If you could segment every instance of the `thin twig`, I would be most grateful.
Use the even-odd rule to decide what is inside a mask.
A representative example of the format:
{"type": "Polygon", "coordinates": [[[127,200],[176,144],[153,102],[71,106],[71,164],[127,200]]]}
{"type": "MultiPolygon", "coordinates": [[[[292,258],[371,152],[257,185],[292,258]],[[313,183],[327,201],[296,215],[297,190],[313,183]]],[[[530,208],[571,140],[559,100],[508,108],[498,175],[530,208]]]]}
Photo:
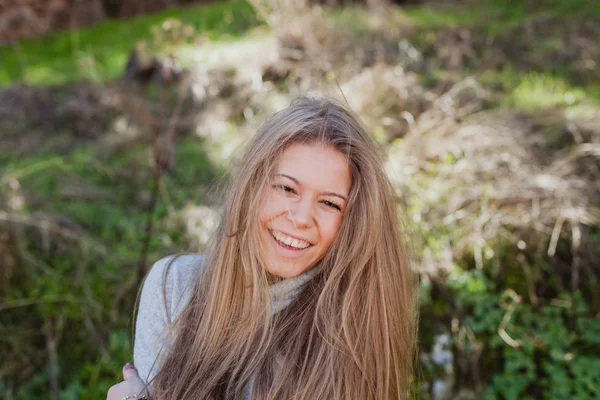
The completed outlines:
{"type": "Polygon", "coordinates": [[[579,249],[581,242],[581,237],[582,235],[580,225],[576,222],[571,222],[572,232],[572,243],[571,248],[572,258],[571,281],[571,290],[574,291],[579,288],[579,276],[580,260],[579,249]]]}
{"type": "MultiPolygon", "coordinates": [[[[512,315],[516,308],[516,305],[521,302],[521,297],[515,292],[511,289],[507,289],[504,294],[513,299],[511,303],[507,305],[507,310],[497,330],[499,335],[503,340],[506,343],[513,348],[517,348],[521,347],[521,342],[512,338],[506,331],[506,327],[510,321],[512,315]]],[[[506,303],[502,300],[500,305],[506,305],[506,303]]]]}
{"type": "Polygon", "coordinates": [[[58,354],[57,350],[60,339],[59,337],[63,327],[64,327],[64,314],[60,314],[54,324],[53,324],[51,320],[46,320],[44,324],[44,334],[46,342],[46,348],[48,355],[48,367],[50,399],[58,399],[59,389],[59,380],[60,372],[58,360],[58,354]]]}
{"type": "Polygon", "coordinates": [[[93,248],[101,254],[106,254],[107,250],[102,243],[95,240],[89,237],[82,237],[81,232],[76,232],[66,229],[51,221],[42,217],[33,218],[28,216],[11,213],[0,210],[0,221],[5,221],[27,226],[35,227],[48,232],[56,233],[66,238],[76,241],[86,241],[94,245],[93,248]]]}
{"type": "Polygon", "coordinates": [[[550,257],[554,256],[556,249],[557,245],[565,218],[561,215],[556,221],[552,233],[550,242],[547,253],[550,257]]]}
{"type": "MultiPolygon", "coordinates": [[[[159,157],[158,140],[159,134],[157,124],[151,124],[152,142],[153,166],[153,183],[150,201],[147,212],[146,224],[144,238],[142,242],[142,247],[136,270],[136,282],[141,282],[147,270],[147,257],[149,249],[149,245],[153,230],[154,218],[154,211],[156,206],[161,178],[161,167],[159,163],[159,157]]],[[[169,83],[163,88],[162,101],[163,107],[166,107],[166,101],[170,87],[169,83]]]]}

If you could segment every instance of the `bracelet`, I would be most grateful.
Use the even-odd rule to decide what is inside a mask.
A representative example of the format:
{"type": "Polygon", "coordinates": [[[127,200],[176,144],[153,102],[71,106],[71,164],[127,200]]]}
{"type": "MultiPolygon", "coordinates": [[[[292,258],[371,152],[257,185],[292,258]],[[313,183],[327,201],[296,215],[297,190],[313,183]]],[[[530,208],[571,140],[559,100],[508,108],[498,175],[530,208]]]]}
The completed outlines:
{"type": "Polygon", "coordinates": [[[130,393],[130,394],[122,398],[121,400],[134,400],[132,399],[139,400],[149,400],[147,396],[142,394],[134,393],[130,393]]]}

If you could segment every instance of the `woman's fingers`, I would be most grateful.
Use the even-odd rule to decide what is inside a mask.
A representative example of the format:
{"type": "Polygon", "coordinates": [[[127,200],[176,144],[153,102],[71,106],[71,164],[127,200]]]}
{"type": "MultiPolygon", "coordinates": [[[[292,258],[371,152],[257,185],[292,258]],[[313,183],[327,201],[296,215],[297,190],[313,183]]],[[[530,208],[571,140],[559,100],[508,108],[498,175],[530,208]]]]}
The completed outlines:
{"type": "Polygon", "coordinates": [[[124,381],[114,385],[110,388],[107,394],[107,400],[120,400],[129,395],[136,393],[142,393],[146,386],[139,376],[137,370],[131,364],[127,363],[123,368],[122,372],[124,381]]]}
{"type": "Polygon", "coordinates": [[[128,379],[132,379],[135,378],[139,379],[139,376],[137,370],[134,366],[129,363],[127,363],[123,368],[123,378],[126,382],[128,379]]]}

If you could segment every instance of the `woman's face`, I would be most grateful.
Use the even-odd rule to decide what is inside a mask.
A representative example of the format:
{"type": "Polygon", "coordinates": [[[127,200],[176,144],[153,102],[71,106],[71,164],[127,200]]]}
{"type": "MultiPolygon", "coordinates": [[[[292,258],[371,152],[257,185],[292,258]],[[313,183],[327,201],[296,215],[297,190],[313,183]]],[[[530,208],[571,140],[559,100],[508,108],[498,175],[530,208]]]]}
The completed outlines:
{"type": "Polygon", "coordinates": [[[266,268],[271,274],[284,278],[295,277],[310,269],[323,257],[335,238],[341,225],[351,186],[351,173],[344,155],[329,145],[317,144],[292,144],[283,153],[279,164],[269,186],[263,195],[260,213],[260,237],[266,268]]]}

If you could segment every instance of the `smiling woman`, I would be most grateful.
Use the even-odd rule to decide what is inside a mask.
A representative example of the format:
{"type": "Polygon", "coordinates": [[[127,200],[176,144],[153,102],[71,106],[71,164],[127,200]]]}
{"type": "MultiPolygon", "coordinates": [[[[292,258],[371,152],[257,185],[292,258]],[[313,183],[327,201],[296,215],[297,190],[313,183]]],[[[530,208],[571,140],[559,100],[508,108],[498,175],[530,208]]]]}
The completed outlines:
{"type": "Polygon", "coordinates": [[[416,337],[415,285],[409,270],[393,193],[374,143],[350,110],[330,100],[299,98],[264,124],[250,142],[238,168],[225,205],[225,212],[210,251],[202,257],[191,255],[162,259],[152,268],[143,286],[137,320],[134,359],[137,370],[129,365],[123,371],[125,380],[110,389],[108,400],[118,400],[148,395],[153,399],[402,399],[407,398],[416,337]]]}
{"type": "Polygon", "coordinates": [[[294,144],[285,149],[278,164],[277,173],[273,178],[271,188],[263,193],[262,206],[260,216],[263,257],[267,271],[278,277],[289,278],[297,276],[311,268],[323,257],[338,233],[351,184],[351,176],[349,167],[344,155],[331,146],[320,143],[316,144],[294,144]]]}

